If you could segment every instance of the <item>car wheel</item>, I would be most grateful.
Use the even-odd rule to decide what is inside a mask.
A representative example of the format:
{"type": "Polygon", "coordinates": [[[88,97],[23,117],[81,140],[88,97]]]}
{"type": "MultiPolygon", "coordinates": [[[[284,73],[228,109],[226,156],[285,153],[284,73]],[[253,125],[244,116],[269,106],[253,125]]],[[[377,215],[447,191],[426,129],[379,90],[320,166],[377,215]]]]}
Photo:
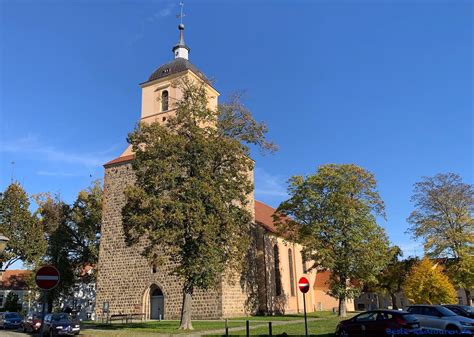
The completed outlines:
{"type": "Polygon", "coordinates": [[[338,335],[338,337],[349,337],[349,334],[347,330],[343,329],[341,329],[338,335]]]}
{"type": "Polygon", "coordinates": [[[449,333],[459,333],[460,331],[461,330],[457,327],[452,325],[448,325],[446,328],[446,331],[449,333]]]}

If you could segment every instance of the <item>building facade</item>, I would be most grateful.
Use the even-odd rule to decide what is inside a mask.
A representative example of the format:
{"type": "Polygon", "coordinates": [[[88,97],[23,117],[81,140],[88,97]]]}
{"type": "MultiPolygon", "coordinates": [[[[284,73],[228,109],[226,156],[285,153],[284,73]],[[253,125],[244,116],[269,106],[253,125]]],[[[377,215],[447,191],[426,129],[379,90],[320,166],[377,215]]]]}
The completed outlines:
{"type": "Polygon", "coordinates": [[[21,304],[22,310],[28,310],[31,304],[28,301],[28,291],[27,278],[31,275],[31,271],[25,270],[8,270],[4,271],[0,271],[0,312],[5,304],[6,299],[9,294],[12,293],[16,294],[18,296],[19,304],[21,304]]]}
{"type": "MultiPolygon", "coordinates": [[[[130,145],[119,157],[105,164],[104,190],[102,232],[99,256],[96,305],[96,317],[100,319],[107,315],[120,314],[141,314],[147,319],[176,319],[180,317],[182,301],[182,288],[180,280],[169,273],[173,263],[169,261],[152,267],[140,253],[141,246],[130,246],[125,245],[121,211],[125,203],[124,188],[134,182],[135,177],[131,164],[134,156],[130,145]]],[[[215,289],[208,291],[196,290],[193,295],[193,317],[197,319],[207,319],[240,316],[257,313],[296,313],[303,311],[303,298],[297,287],[298,279],[304,275],[314,284],[316,277],[316,271],[309,271],[302,257],[300,245],[286,241],[277,235],[272,216],[275,210],[269,206],[255,200],[252,192],[249,196],[250,210],[254,217],[251,244],[249,248],[247,270],[232,277],[225,275],[215,289]]],[[[142,96],[141,122],[150,123],[154,122],[165,123],[169,117],[175,114],[176,104],[182,97],[182,92],[175,82],[184,79],[202,83],[207,90],[210,109],[217,109],[219,93],[201,71],[188,60],[189,50],[184,41],[184,27],[181,23],[179,27],[180,36],[178,44],[173,48],[174,60],[161,66],[151,74],[147,81],[141,84],[142,96]]],[[[313,288],[306,297],[308,310],[312,311],[317,310],[313,288]]],[[[249,172],[249,179],[253,180],[253,172],[249,172]]]]}

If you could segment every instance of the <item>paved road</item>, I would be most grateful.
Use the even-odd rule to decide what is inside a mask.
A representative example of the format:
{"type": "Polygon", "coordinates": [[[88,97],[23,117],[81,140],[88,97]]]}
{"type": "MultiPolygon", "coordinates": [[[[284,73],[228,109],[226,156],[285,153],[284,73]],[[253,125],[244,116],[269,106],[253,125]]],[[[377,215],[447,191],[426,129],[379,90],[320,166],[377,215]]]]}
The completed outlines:
{"type": "Polygon", "coordinates": [[[3,337],[31,337],[30,335],[23,333],[19,331],[9,330],[0,330],[0,336],[3,337]]]}

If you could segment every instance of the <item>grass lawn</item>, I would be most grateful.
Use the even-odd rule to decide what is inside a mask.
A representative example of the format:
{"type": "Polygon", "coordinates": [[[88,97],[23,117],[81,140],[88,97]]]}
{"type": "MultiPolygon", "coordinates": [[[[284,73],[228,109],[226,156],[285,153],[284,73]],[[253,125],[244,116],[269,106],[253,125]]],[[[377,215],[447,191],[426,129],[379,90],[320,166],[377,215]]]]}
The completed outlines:
{"type": "MultiPolygon", "coordinates": [[[[84,336],[97,337],[111,337],[150,336],[153,334],[199,334],[199,332],[210,331],[214,331],[214,337],[225,333],[225,320],[197,320],[193,321],[194,331],[186,331],[178,330],[179,321],[175,320],[166,320],[164,321],[152,321],[123,324],[119,323],[107,324],[88,321],[82,322],[82,332],[84,336]]],[[[245,320],[250,320],[250,336],[268,335],[268,321],[276,322],[273,326],[273,335],[277,335],[285,333],[289,335],[304,335],[304,331],[303,314],[293,314],[283,316],[260,316],[233,318],[228,320],[228,328],[234,328],[241,327],[239,331],[229,331],[229,335],[245,335],[245,320]],[[293,323],[290,321],[300,321],[293,323]]],[[[319,318],[318,320],[308,322],[308,334],[315,336],[328,337],[332,336],[340,319],[331,312],[317,312],[308,314],[309,319],[319,318]]]]}
{"type": "MultiPolygon", "coordinates": [[[[152,321],[142,322],[123,324],[119,323],[109,324],[90,322],[82,322],[82,331],[89,333],[93,330],[99,330],[116,331],[123,330],[128,331],[149,332],[171,334],[187,333],[186,331],[178,330],[179,321],[175,320],[165,320],[161,321],[152,321]]],[[[193,322],[194,331],[217,330],[221,328],[224,332],[225,325],[224,321],[196,321],[193,322]]],[[[229,322],[228,326],[231,327],[245,326],[242,322],[229,322]]]]}
{"type": "MultiPolygon", "coordinates": [[[[339,318],[332,316],[320,320],[308,322],[308,334],[314,336],[333,336],[337,325],[340,320],[339,318]]],[[[304,323],[302,322],[300,323],[290,323],[283,325],[274,325],[272,328],[272,335],[278,335],[286,333],[288,335],[296,335],[305,336],[305,330],[304,323]]],[[[268,326],[258,328],[250,330],[250,336],[264,335],[268,335],[268,326]]],[[[231,330],[230,335],[245,335],[245,331],[241,331],[233,332],[231,330]]],[[[257,323],[253,322],[249,325],[251,326],[257,323]]]]}
{"type": "MultiPolygon", "coordinates": [[[[304,315],[301,313],[299,314],[292,314],[277,316],[257,316],[245,317],[229,318],[229,321],[238,320],[260,321],[264,322],[273,321],[271,322],[281,321],[285,321],[300,320],[304,319],[304,315]]],[[[331,311],[322,311],[320,312],[316,312],[308,313],[307,316],[309,318],[317,318],[336,317],[331,311]]]]}

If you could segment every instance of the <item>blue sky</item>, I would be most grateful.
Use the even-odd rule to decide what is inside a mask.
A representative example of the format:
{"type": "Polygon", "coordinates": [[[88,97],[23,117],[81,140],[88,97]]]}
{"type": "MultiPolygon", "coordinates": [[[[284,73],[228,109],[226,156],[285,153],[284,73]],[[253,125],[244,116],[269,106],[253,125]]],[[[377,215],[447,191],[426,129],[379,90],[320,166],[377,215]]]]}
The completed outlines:
{"type": "MultiPolygon", "coordinates": [[[[355,163],[373,172],[378,180],[380,192],[386,204],[388,220],[380,223],[386,228],[392,242],[403,247],[406,255],[421,254],[421,248],[406,235],[407,217],[413,208],[410,199],[413,184],[422,177],[442,172],[457,172],[470,184],[473,180],[473,64],[473,2],[468,0],[356,1],[186,1],[185,6],[186,41],[191,48],[190,60],[212,79],[224,98],[234,91],[245,90],[247,105],[258,119],[268,123],[271,137],[281,148],[274,156],[255,153],[256,198],[276,207],[286,196],[286,181],[292,175],[313,173],[319,165],[330,163],[355,163]]],[[[95,179],[103,177],[102,164],[118,155],[126,146],[125,137],[139,119],[141,99],[139,85],[160,65],[172,59],[171,48],[178,40],[177,23],[178,1],[4,1],[0,2],[1,59],[0,68],[0,190],[10,182],[14,160],[14,176],[31,194],[45,191],[58,192],[71,203],[78,191],[95,179]]]]}

